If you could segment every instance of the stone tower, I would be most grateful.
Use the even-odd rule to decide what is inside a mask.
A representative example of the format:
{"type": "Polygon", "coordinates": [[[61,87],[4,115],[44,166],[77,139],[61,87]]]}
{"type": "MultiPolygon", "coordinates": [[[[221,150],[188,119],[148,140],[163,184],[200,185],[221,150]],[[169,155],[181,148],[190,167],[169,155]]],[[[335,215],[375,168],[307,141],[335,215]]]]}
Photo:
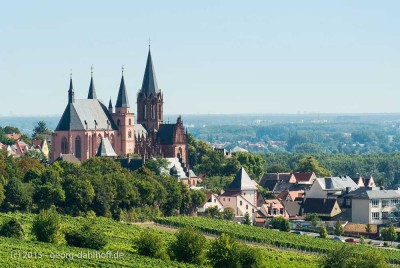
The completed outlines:
{"type": "MultiPolygon", "coordinates": [[[[134,129],[134,113],[131,113],[130,107],[127,94],[125,85],[123,71],[122,74],[120,86],[117,101],[115,105],[115,110],[113,114],[112,112],[112,117],[118,128],[118,134],[116,138],[115,136],[116,141],[111,140],[111,144],[113,144],[115,151],[119,153],[119,155],[126,155],[130,153],[134,153],[135,140],[134,129]]],[[[113,109],[109,107],[109,111],[113,109]]]]}
{"type": "Polygon", "coordinates": [[[149,49],[148,56],[142,86],[137,96],[137,120],[138,124],[142,124],[149,132],[153,132],[154,130],[158,130],[160,126],[163,122],[163,95],[161,91],[158,87],[152,60],[150,48],[149,49]]]}

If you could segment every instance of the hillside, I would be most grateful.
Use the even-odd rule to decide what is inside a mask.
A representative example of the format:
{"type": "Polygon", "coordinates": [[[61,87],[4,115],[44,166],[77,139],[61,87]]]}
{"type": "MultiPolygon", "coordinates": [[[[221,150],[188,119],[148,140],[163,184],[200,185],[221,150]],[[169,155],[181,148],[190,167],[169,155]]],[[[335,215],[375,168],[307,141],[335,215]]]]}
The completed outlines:
{"type": "MultiPolygon", "coordinates": [[[[0,222],[13,217],[17,218],[23,225],[25,232],[25,238],[22,240],[0,237],[0,266],[3,267],[194,267],[194,266],[173,261],[164,261],[157,259],[145,257],[138,255],[132,247],[135,240],[145,228],[140,227],[136,225],[118,222],[106,218],[98,217],[91,219],[79,217],[62,216],[63,225],[61,229],[66,230],[72,227],[76,227],[85,223],[92,222],[95,226],[106,234],[108,242],[105,248],[97,253],[103,253],[111,252],[112,255],[118,253],[122,254],[122,258],[81,258],[80,256],[84,254],[96,254],[96,251],[87,249],[67,246],[64,240],[57,244],[37,242],[29,230],[35,215],[27,213],[0,213],[0,222]]],[[[318,257],[314,255],[310,255],[287,251],[283,251],[269,248],[261,248],[268,267],[317,267],[318,261],[318,257]]],[[[173,232],[164,231],[154,227],[152,231],[161,234],[166,241],[171,243],[175,238],[173,232]]]]}

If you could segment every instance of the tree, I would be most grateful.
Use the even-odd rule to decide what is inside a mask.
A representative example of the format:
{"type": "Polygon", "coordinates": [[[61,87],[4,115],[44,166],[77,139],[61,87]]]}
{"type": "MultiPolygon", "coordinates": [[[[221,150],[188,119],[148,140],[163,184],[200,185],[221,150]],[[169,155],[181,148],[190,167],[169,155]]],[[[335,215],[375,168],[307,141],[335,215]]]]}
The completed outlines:
{"type": "Polygon", "coordinates": [[[325,226],[321,226],[320,234],[320,238],[324,238],[324,239],[328,237],[328,233],[326,228],[325,226]]]}
{"type": "Polygon", "coordinates": [[[319,220],[320,222],[320,217],[317,215],[319,214],[313,213],[309,214],[307,214],[305,218],[305,220],[310,221],[311,221],[313,227],[316,227],[318,222],[319,220]]]}
{"type": "Polygon", "coordinates": [[[32,226],[32,232],[36,237],[38,241],[45,242],[53,243],[57,242],[57,237],[60,230],[61,219],[59,215],[53,206],[51,209],[45,210],[41,210],[34,220],[32,226]]]}
{"type": "Polygon", "coordinates": [[[365,245],[366,244],[364,236],[360,236],[360,238],[359,242],[361,245],[365,245]]]}
{"type": "Polygon", "coordinates": [[[188,213],[188,211],[191,205],[191,194],[188,186],[187,186],[182,183],[179,184],[181,196],[180,213],[181,214],[187,215],[188,213]]]}
{"type": "Polygon", "coordinates": [[[221,213],[220,209],[216,206],[211,206],[213,207],[210,207],[205,210],[205,214],[207,217],[219,219],[221,218],[221,213]]]}
{"type": "Polygon", "coordinates": [[[0,204],[1,206],[6,197],[5,194],[5,190],[2,182],[0,182],[0,204]]]}
{"type": "Polygon", "coordinates": [[[135,241],[135,245],[134,246],[137,250],[138,254],[145,256],[151,257],[152,258],[167,259],[169,258],[166,251],[166,247],[165,242],[161,236],[153,231],[149,230],[145,230],[140,234],[139,238],[135,241]]]}
{"type": "Polygon", "coordinates": [[[247,225],[251,225],[252,224],[249,213],[247,211],[244,216],[243,224],[247,225]]]}
{"type": "Polygon", "coordinates": [[[21,181],[21,180],[15,178],[11,178],[13,179],[9,180],[5,188],[5,201],[12,205],[14,208],[18,207],[22,209],[23,210],[27,209],[31,202],[31,198],[27,190],[21,181]]]}
{"type": "Polygon", "coordinates": [[[77,229],[73,229],[69,231],[65,234],[65,239],[68,245],[70,246],[87,248],[94,249],[98,250],[103,249],[107,242],[105,235],[101,231],[97,230],[95,226],[91,224],[84,224],[81,228],[77,229]]]}
{"type": "Polygon", "coordinates": [[[337,236],[341,236],[343,234],[344,230],[343,226],[341,225],[339,220],[337,220],[334,227],[334,234],[337,236]]]}
{"type": "Polygon", "coordinates": [[[175,234],[176,238],[176,241],[172,242],[170,246],[170,251],[172,256],[175,260],[194,264],[198,265],[202,265],[205,261],[206,243],[206,238],[197,231],[193,229],[189,228],[183,228],[179,232],[175,234]]]}
{"type": "Polygon", "coordinates": [[[157,175],[161,175],[162,171],[169,171],[168,168],[168,162],[166,159],[159,157],[155,158],[153,158],[147,159],[144,166],[150,170],[155,174],[157,175]]]}
{"type": "Polygon", "coordinates": [[[327,177],[331,176],[331,172],[321,165],[314,157],[310,156],[303,158],[299,161],[298,166],[296,170],[298,172],[313,172],[315,173],[317,177],[327,177]]]}
{"type": "Polygon", "coordinates": [[[191,201],[194,206],[197,207],[201,204],[205,202],[206,200],[206,193],[205,195],[204,191],[198,190],[192,190],[191,193],[191,201]]]}
{"type": "Polygon", "coordinates": [[[367,248],[363,248],[362,251],[357,251],[356,247],[352,247],[342,246],[342,247],[332,250],[321,259],[321,266],[325,268],[345,268],[362,267],[369,268],[367,267],[382,268],[386,268],[390,266],[386,262],[385,258],[380,251],[372,249],[367,248]]]}
{"type": "Polygon", "coordinates": [[[239,252],[241,268],[257,268],[266,267],[264,263],[263,256],[262,258],[263,254],[258,248],[248,246],[242,244],[239,248],[239,252]]]}
{"type": "Polygon", "coordinates": [[[228,207],[226,207],[223,212],[222,215],[223,213],[223,219],[225,220],[232,221],[234,219],[235,215],[234,210],[232,208],[228,207]]]}
{"type": "Polygon", "coordinates": [[[396,240],[397,238],[397,234],[393,225],[392,224],[388,227],[390,228],[384,228],[382,231],[382,237],[384,241],[390,241],[392,242],[396,240]]]}
{"type": "Polygon", "coordinates": [[[212,242],[209,250],[207,256],[210,262],[213,267],[226,268],[233,268],[240,267],[240,256],[238,253],[238,249],[240,245],[235,238],[231,235],[226,234],[222,233],[219,238],[216,239],[212,242]]]}
{"type": "Polygon", "coordinates": [[[86,212],[91,204],[94,197],[94,190],[91,184],[87,179],[83,178],[78,178],[71,176],[64,181],[63,186],[65,193],[65,204],[67,211],[73,214],[79,214],[79,212],[86,212]]]}
{"type": "Polygon", "coordinates": [[[290,227],[289,220],[284,218],[285,217],[279,216],[274,218],[270,221],[270,225],[271,224],[273,229],[280,229],[278,230],[288,232],[290,231],[290,227]]]}
{"type": "Polygon", "coordinates": [[[33,198],[34,202],[37,204],[40,209],[48,209],[53,205],[60,205],[64,202],[65,198],[65,193],[61,186],[62,185],[54,185],[49,183],[45,183],[47,184],[37,186],[34,193],[33,198]]]}
{"type": "Polygon", "coordinates": [[[368,235],[372,233],[372,229],[371,224],[368,223],[365,228],[366,230],[366,232],[368,235]]]}
{"type": "Polygon", "coordinates": [[[34,127],[33,131],[32,138],[36,139],[39,138],[43,138],[39,136],[46,134],[50,134],[51,132],[51,131],[47,126],[46,122],[44,121],[39,121],[35,127],[34,127]]]}
{"type": "Polygon", "coordinates": [[[15,218],[13,218],[9,220],[5,222],[4,222],[0,229],[0,234],[1,236],[17,238],[22,238],[24,235],[24,231],[22,226],[19,221],[15,218]]]}

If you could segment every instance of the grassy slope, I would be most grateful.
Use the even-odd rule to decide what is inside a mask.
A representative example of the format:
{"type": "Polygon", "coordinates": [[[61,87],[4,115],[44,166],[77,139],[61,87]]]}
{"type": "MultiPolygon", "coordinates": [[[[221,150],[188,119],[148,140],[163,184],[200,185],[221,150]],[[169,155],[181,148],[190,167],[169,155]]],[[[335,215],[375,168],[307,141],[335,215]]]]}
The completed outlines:
{"type": "MultiPolygon", "coordinates": [[[[34,215],[30,214],[14,213],[0,213],[0,220],[1,222],[8,218],[15,217],[22,223],[26,232],[24,240],[20,240],[8,238],[0,237],[0,267],[109,267],[191,267],[191,266],[176,262],[170,261],[163,261],[137,255],[132,247],[134,240],[144,228],[135,225],[117,222],[109,219],[103,218],[88,219],[80,217],[75,217],[63,216],[62,221],[62,229],[66,230],[72,227],[77,226],[89,221],[93,221],[97,228],[101,229],[106,235],[108,239],[108,243],[102,252],[110,251],[113,253],[119,252],[123,254],[123,258],[117,259],[86,259],[74,257],[74,259],[51,259],[52,254],[57,253],[71,253],[78,254],[81,252],[94,252],[96,251],[67,246],[63,239],[58,245],[46,243],[36,242],[30,231],[31,225],[34,215]],[[26,252],[37,252],[42,254],[42,258],[12,258],[11,252],[21,252],[22,256],[26,252]]],[[[262,253],[266,260],[269,267],[317,267],[318,259],[316,256],[278,250],[272,249],[262,248],[262,253]]],[[[171,242],[174,238],[173,233],[153,227],[153,231],[160,233],[167,242],[171,242]]]]}

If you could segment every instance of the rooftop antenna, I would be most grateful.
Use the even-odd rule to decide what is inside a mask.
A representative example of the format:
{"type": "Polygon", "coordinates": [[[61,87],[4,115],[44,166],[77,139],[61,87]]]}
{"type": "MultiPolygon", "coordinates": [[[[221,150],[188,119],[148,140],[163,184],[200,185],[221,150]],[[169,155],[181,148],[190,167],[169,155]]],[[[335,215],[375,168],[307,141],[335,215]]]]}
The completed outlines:
{"type": "Polygon", "coordinates": [[[122,76],[124,73],[124,65],[122,65],[122,76]]]}

